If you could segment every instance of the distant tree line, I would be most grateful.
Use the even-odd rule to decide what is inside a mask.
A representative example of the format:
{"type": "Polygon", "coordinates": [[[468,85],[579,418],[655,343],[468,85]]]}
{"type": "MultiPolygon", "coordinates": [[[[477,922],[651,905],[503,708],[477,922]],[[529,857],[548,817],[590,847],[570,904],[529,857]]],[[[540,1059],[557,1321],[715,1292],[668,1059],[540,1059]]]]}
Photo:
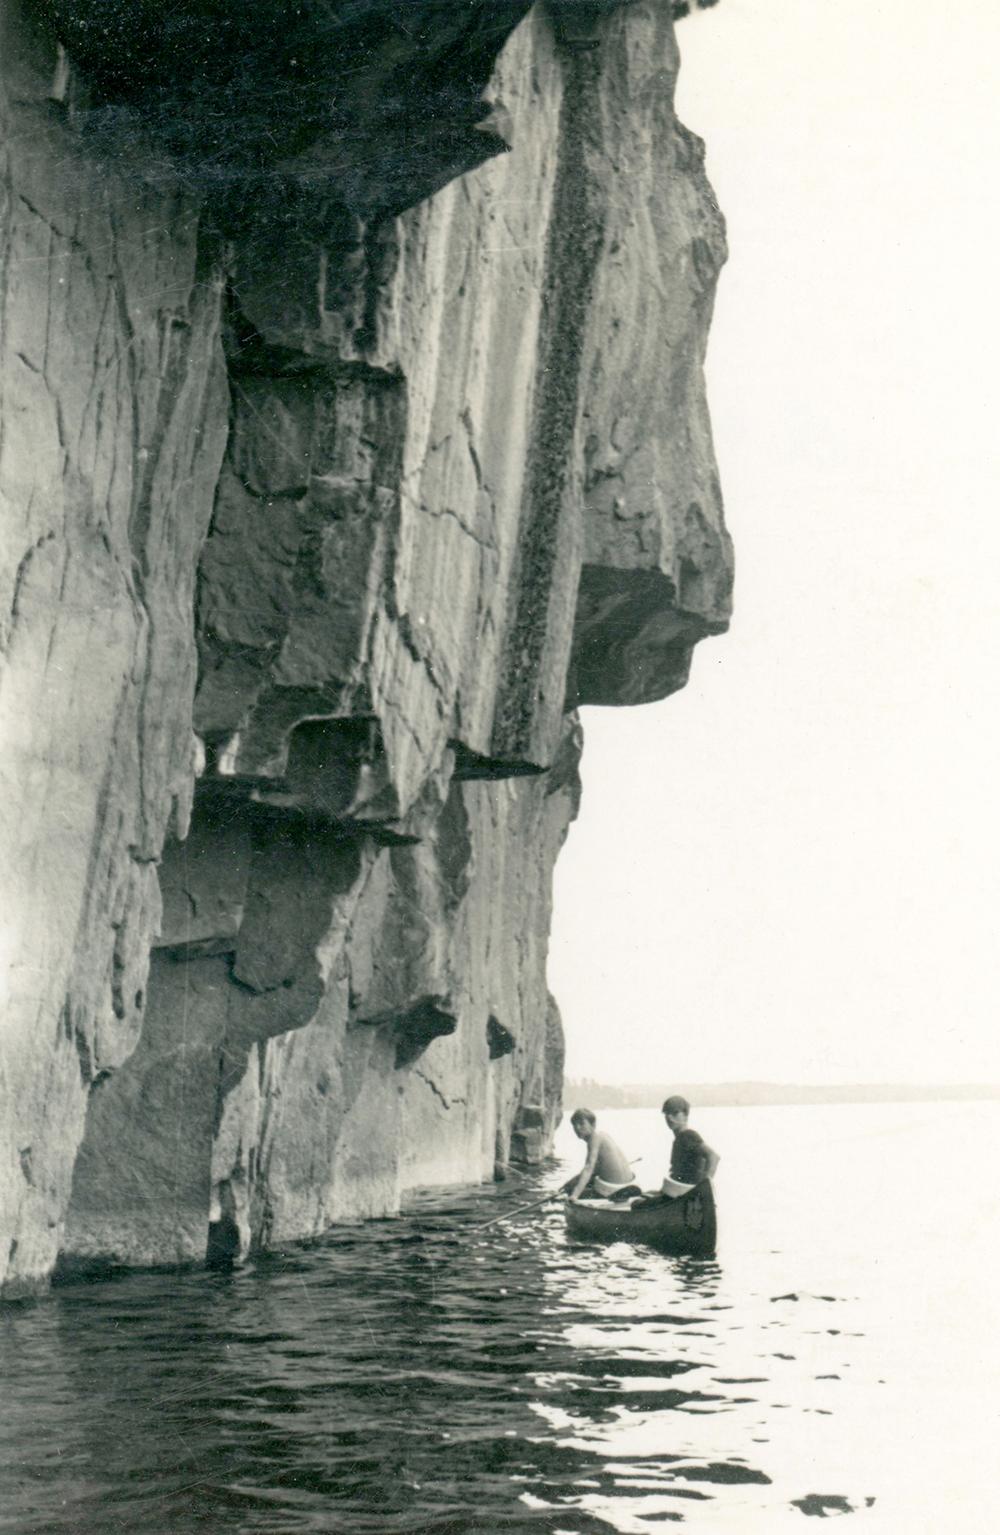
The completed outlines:
{"type": "Polygon", "coordinates": [[[577,1107],[602,1108],[658,1108],[670,1093],[681,1093],[695,1105],[703,1107],[829,1104],[842,1103],[993,1100],[1000,1097],[1000,1084],[792,1084],[757,1082],[735,1082],[716,1084],[663,1083],[659,1084],[604,1084],[590,1078],[566,1079],[563,1092],[564,1107],[568,1113],[577,1107]]]}
{"type": "Polygon", "coordinates": [[[719,0],[692,0],[673,0],[672,9],[673,19],[678,20],[690,14],[692,8],[707,9],[717,4],[719,0]]]}

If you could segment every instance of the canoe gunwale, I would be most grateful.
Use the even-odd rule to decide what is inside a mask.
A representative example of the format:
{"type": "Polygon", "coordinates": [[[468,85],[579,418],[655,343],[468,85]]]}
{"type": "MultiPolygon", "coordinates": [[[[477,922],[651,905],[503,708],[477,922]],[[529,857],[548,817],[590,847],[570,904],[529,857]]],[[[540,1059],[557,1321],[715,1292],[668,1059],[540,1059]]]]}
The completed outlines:
{"type": "Polygon", "coordinates": [[[710,1180],[704,1180],[685,1195],[634,1210],[626,1205],[614,1206],[604,1201],[588,1209],[588,1201],[565,1205],[567,1236],[576,1241],[606,1243],[624,1241],[651,1247],[667,1254],[710,1257],[715,1252],[717,1233],[715,1202],[710,1180]]]}

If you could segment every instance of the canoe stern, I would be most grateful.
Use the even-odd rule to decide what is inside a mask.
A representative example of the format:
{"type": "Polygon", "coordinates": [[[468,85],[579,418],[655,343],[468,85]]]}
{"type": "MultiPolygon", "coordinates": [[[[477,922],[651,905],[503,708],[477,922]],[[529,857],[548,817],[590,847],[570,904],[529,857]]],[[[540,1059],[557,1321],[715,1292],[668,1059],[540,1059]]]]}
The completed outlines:
{"type": "Polygon", "coordinates": [[[567,1233],[572,1240],[605,1243],[621,1241],[645,1245],[668,1254],[698,1256],[711,1256],[715,1251],[717,1236],[716,1208],[711,1183],[707,1179],[680,1198],[641,1203],[636,1207],[604,1201],[582,1201],[577,1204],[567,1203],[565,1210],[567,1233]]]}

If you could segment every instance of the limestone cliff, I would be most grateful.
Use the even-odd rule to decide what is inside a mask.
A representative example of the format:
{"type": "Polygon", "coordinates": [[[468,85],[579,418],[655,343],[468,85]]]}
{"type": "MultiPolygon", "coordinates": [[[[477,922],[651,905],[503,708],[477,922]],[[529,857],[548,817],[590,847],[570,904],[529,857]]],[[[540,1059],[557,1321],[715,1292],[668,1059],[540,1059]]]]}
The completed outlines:
{"type": "Polygon", "coordinates": [[[561,1026],[544,980],[552,866],[578,802],[579,705],[651,701],[683,685],[696,640],[727,625],[732,571],[704,399],[702,361],[724,234],[696,141],[672,114],[676,56],[670,5],[648,0],[528,5],[527,0],[273,0],[249,8],[233,0],[1,0],[4,140],[0,380],[0,727],[3,1011],[0,1050],[0,1283],[10,1296],[32,1290],[60,1265],[194,1263],[318,1233],[333,1220],[392,1212],[407,1187],[490,1176],[497,1162],[543,1155],[560,1106],[561,1026]]]}

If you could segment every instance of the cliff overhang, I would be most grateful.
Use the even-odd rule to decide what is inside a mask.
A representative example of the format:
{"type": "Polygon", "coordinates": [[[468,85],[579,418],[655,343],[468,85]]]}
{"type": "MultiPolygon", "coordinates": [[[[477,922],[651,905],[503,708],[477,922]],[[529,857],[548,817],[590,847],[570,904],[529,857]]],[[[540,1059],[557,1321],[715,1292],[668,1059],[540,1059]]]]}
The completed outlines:
{"type": "Polygon", "coordinates": [[[39,0],[3,6],[6,181],[0,470],[6,532],[0,706],[4,731],[6,1033],[0,1179],[0,1282],[11,1295],[44,1283],[51,1270],[217,1261],[395,1208],[407,1187],[486,1177],[510,1156],[543,1157],[559,1112],[562,1030],[544,978],[553,864],[579,801],[577,705],[644,703],[684,684],[694,643],[727,625],[732,575],[701,371],[724,234],[697,142],[672,112],[677,58],[669,7],[650,0],[535,6],[516,0],[304,0],[300,5],[39,0]]]}

